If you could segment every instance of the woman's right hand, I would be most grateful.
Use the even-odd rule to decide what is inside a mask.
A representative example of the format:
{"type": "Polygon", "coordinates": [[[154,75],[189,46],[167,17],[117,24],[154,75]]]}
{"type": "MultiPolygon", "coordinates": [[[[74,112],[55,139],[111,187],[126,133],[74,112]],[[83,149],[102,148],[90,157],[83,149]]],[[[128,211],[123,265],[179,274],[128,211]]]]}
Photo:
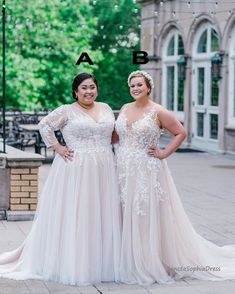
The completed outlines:
{"type": "Polygon", "coordinates": [[[73,157],[74,151],[70,149],[66,146],[62,146],[62,145],[58,143],[52,146],[53,148],[65,161],[66,163],[68,160],[72,161],[73,157]]]}

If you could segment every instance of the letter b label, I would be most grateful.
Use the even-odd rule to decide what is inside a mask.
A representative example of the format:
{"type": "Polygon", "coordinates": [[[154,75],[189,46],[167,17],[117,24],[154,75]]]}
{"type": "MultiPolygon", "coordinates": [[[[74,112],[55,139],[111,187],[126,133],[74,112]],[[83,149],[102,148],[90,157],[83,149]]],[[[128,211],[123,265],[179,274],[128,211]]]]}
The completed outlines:
{"type": "Polygon", "coordinates": [[[133,64],[144,64],[148,63],[149,60],[147,56],[148,56],[147,52],[143,51],[133,51],[133,64]]]}

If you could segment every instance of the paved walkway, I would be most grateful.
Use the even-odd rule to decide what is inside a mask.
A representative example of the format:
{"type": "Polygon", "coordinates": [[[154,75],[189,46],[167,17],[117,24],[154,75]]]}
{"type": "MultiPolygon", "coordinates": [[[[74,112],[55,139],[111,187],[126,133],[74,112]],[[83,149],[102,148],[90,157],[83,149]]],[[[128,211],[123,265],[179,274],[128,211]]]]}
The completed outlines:
{"type": "MultiPolygon", "coordinates": [[[[215,155],[204,153],[176,153],[168,159],[168,163],[173,175],[177,187],[187,213],[197,231],[204,237],[214,242],[219,245],[231,244],[235,244],[235,156],[215,155]]],[[[71,294],[75,293],[94,294],[102,293],[105,294],[173,294],[210,294],[234,293],[235,281],[215,282],[200,281],[194,280],[177,282],[172,285],[161,285],[155,284],[148,287],[143,287],[136,285],[129,285],[110,283],[99,284],[86,287],[77,287],[67,286],[52,282],[27,280],[29,281],[16,281],[5,279],[0,279],[0,294],[46,294],[50,293],[59,294],[71,294]]],[[[12,222],[0,221],[0,252],[13,249],[20,245],[29,231],[31,226],[31,222],[12,222]]],[[[45,165],[40,168],[40,189],[47,176],[49,165],[45,165]]]]}

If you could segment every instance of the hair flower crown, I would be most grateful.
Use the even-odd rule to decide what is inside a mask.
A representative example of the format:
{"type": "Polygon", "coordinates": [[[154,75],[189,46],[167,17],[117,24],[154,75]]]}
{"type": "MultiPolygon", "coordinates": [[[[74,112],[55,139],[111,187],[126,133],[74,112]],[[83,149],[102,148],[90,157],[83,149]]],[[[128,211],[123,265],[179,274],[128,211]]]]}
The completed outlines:
{"type": "Polygon", "coordinates": [[[128,78],[128,86],[130,86],[130,81],[132,78],[132,77],[140,75],[141,76],[147,79],[148,80],[152,90],[154,87],[154,85],[152,77],[147,72],[140,70],[137,71],[135,71],[130,74],[128,78]]]}

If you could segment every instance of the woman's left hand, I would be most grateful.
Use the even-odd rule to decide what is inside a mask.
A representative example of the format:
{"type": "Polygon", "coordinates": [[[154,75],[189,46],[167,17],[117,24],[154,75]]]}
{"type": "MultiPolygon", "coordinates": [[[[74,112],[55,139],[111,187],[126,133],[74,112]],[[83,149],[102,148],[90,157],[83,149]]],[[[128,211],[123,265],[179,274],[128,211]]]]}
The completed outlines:
{"type": "Polygon", "coordinates": [[[167,157],[165,155],[164,153],[165,152],[157,148],[151,148],[148,150],[148,154],[161,160],[167,157]]]}

